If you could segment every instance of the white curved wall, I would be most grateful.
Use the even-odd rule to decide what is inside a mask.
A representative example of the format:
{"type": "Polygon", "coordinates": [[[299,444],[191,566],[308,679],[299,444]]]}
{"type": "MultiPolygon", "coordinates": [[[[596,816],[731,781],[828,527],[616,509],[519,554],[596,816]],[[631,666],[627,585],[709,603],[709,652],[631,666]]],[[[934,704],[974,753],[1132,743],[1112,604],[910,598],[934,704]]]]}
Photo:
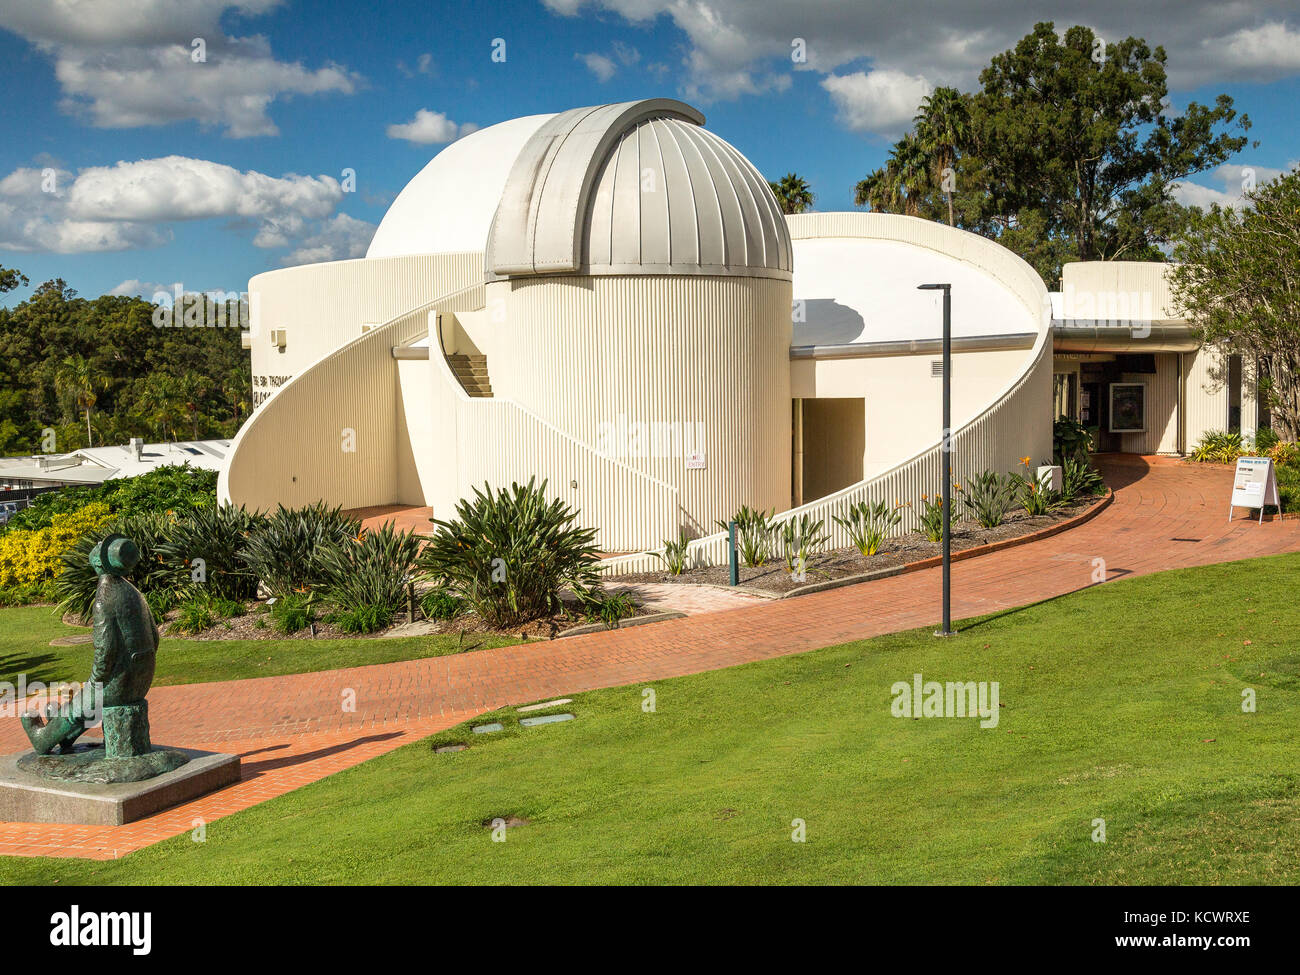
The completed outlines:
{"type": "MultiPolygon", "coordinates": [[[[486,356],[495,396],[516,402],[586,444],[678,490],[683,524],[691,534],[706,533],[743,503],[782,511],[790,505],[791,440],[789,282],[768,278],[691,276],[542,277],[488,283],[486,314],[467,320],[471,339],[486,356]],[[687,444],[704,450],[704,468],[686,468],[687,444]]],[[[661,536],[638,541],[637,546],[658,544],[661,536]]]]}

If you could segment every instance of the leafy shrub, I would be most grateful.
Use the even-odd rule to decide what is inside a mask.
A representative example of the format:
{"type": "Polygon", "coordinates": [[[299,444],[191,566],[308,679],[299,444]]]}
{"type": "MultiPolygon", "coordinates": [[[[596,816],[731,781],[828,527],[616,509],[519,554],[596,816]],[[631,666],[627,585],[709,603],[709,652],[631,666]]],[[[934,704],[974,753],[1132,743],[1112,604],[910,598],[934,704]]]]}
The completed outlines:
{"type": "Polygon", "coordinates": [[[269,607],[273,628],[279,633],[290,635],[308,627],[315,618],[315,599],[309,594],[297,592],[290,592],[282,596],[273,597],[275,601],[270,603],[269,607]]]}
{"type": "Polygon", "coordinates": [[[1300,466],[1300,445],[1295,442],[1277,441],[1265,450],[1267,454],[1278,468],[1300,466]]]}
{"type": "Polygon", "coordinates": [[[1244,448],[1241,434],[1237,432],[1207,431],[1191,452],[1190,459],[1197,462],[1228,464],[1234,462],[1243,454],[1244,448]]]}
{"type": "Polygon", "coordinates": [[[1016,502],[1020,480],[1014,475],[1001,475],[989,470],[969,477],[962,492],[962,499],[968,514],[975,519],[980,526],[987,529],[995,528],[1003,523],[1007,513],[1016,502]]]}
{"type": "Polygon", "coordinates": [[[472,499],[463,499],[456,505],[456,517],[449,521],[432,519],[438,530],[420,555],[419,565],[429,578],[461,596],[490,627],[507,628],[560,611],[559,593],[567,585],[580,595],[596,587],[594,529],[578,527],[577,514],[559,499],[549,502],[545,498],[546,480],[539,487],[532,478],[524,487],[514,482],[509,489],[476,488],[472,499]]]}
{"type": "Polygon", "coordinates": [[[28,507],[18,512],[0,531],[37,529],[50,526],[56,516],[70,514],[92,503],[103,503],[111,513],[121,517],[152,513],[179,512],[216,505],[217,472],[184,464],[163,466],[138,476],[112,479],[96,486],[74,486],[37,495],[28,507]]]}
{"type": "Polygon", "coordinates": [[[1063,467],[1063,480],[1062,499],[1067,502],[1101,493],[1104,489],[1104,482],[1100,473],[1088,463],[1070,460],[1063,467]]]}
{"type": "Polygon", "coordinates": [[[421,608],[426,618],[432,620],[453,620],[463,615],[466,609],[466,604],[464,599],[444,588],[434,587],[425,592],[421,598],[421,608]]]}
{"type": "Polygon", "coordinates": [[[1062,416],[1053,423],[1053,456],[1055,464],[1063,466],[1067,460],[1074,460],[1085,464],[1092,449],[1092,439],[1088,428],[1077,420],[1062,416]]]}
{"type": "Polygon", "coordinates": [[[42,584],[31,584],[0,588],[0,607],[7,607],[22,606],[53,601],[55,597],[52,584],[47,583],[42,584]]]}
{"type": "Polygon", "coordinates": [[[854,547],[865,557],[875,555],[884,541],[901,520],[901,512],[898,506],[890,507],[884,500],[871,503],[864,500],[850,505],[846,517],[833,516],[833,520],[846,530],[854,547]]]}
{"type": "Polygon", "coordinates": [[[346,634],[364,634],[376,632],[385,629],[391,625],[396,615],[395,611],[387,605],[367,604],[336,610],[327,619],[346,634]]]}
{"type": "MultiPolygon", "coordinates": [[[[162,620],[178,603],[179,599],[176,591],[171,589],[158,589],[143,593],[155,621],[162,620]]],[[[90,620],[93,605],[93,597],[91,606],[78,614],[85,620],[90,620]]]]}
{"type": "Polygon", "coordinates": [[[683,529],[677,541],[664,540],[663,545],[663,551],[654,554],[665,564],[666,569],[670,575],[677,576],[683,574],[686,568],[688,542],[685,531],[683,529]]]}
{"type": "Polygon", "coordinates": [[[325,579],[322,589],[325,600],[337,610],[352,613],[376,607],[389,611],[390,617],[398,612],[405,603],[412,570],[419,552],[420,540],[412,531],[397,531],[391,523],[385,523],[380,529],[366,532],[336,549],[327,549],[322,554],[322,568],[325,579]]]}
{"type": "Polygon", "coordinates": [[[241,554],[242,560],[273,596],[282,597],[296,591],[318,588],[325,583],[324,561],[326,554],[355,539],[361,532],[360,520],[343,515],[340,507],[330,508],[321,503],[301,508],[288,510],[281,505],[248,540],[241,554]]]}
{"type": "Polygon", "coordinates": [[[798,519],[790,518],[781,525],[782,551],[787,571],[792,574],[806,571],[811,554],[826,544],[828,537],[825,528],[825,522],[821,519],[813,520],[810,514],[804,513],[798,519]]]}
{"type": "Polygon", "coordinates": [[[162,562],[178,573],[183,573],[190,584],[203,587],[213,595],[240,600],[249,600],[256,597],[257,577],[242,558],[250,537],[264,526],[266,520],[264,516],[228,504],[216,507],[195,509],[166,523],[164,538],[156,546],[162,562]]]}
{"type": "Polygon", "coordinates": [[[1277,433],[1269,427],[1261,427],[1256,431],[1253,439],[1253,443],[1255,450],[1261,453],[1270,455],[1275,446],[1283,442],[1277,433]]]}
{"type": "Polygon", "coordinates": [[[942,541],[943,533],[943,501],[941,495],[932,496],[922,494],[920,518],[922,532],[928,541],[936,543],[942,541]]]}
{"type": "Polygon", "coordinates": [[[607,629],[615,629],[621,620],[635,614],[637,605],[631,594],[626,591],[609,594],[599,590],[585,595],[583,599],[584,615],[589,622],[602,622],[607,629]]]}
{"type": "Polygon", "coordinates": [[[54,582],[63,565],[61,556],[84,535],[101,530],[112,521],[112,517],[106,505],[101,502],[95,502],[73,511],[54,515],[47,526],[37,529],[10,531],[0,536],[0,588],[12,588],[32,586],[47,587],[54,582]]]}
{"type": "Polygon", "coordinates": [[[171,628],[174,632],[190,635],[196,634],[209,628],[216,623],[218,618],[208,598],[202,595],[196,595],[181,603],[178,615],[171,628]]]}

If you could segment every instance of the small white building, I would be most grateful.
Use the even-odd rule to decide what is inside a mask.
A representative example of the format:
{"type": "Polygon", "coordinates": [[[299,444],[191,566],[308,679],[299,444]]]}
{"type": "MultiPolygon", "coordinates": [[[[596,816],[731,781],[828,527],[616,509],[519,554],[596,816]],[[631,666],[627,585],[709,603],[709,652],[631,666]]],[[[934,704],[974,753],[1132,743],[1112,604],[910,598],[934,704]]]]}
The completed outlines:
{"type": "Polygon", "coordinates": [[[97,485],[113,479],[144,474],[163,466],[188,464],[193,467],[219,471],[224,464],[231,442],[227,440],[192,441],[148,444],[138,437],[126,445],[83,448],[64,454],[46,454],[0,459],[0,493],[63,487],[73,485],[97,485]]]}
{"type": "Polygon", "coordinates": [[[349,507],[395,504],[429,505],[440,518],[476,486],[546,478],[551,492],[578,508],[605,551],[640,552],[687,532],[700,559],[722,556],[715,525],[743,505],[824,518],[836,544],[848,544],[828,517],[856,499],[915,500],[938,489],[941,449],[941,299],[923,283],[952,284],[954,423],[949,442],[958,476],[1050,458],[1054,417],[1069,414],[1097,427],[1102,449],[1180,453],[1207,428],[1254,427],[1256,409],[1240,364],[1197,348],[1185,324],[1172,318],[1161,265],[1071,264],[1055,296],[1027,263],[992,240],[919,218],[857,212],[782,216],[766,182],[741,152],[705,129],[703,115],[679,101],[654,99],[517,119],[481,130],[444,148],[404,189],[383,219],[365,258],[266,272],[249,282],[255,412],[234,440],[219,485],[219,498],[257,508],[325,501],[349,507]]]}

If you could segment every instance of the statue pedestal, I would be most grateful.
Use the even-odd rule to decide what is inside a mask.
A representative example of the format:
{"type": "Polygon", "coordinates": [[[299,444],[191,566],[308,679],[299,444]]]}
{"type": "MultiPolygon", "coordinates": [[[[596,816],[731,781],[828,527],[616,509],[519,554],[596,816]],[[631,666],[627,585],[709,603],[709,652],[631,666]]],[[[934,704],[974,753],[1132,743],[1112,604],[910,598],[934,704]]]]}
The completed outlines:
{"type": "Polygon", "coordinates": [[[116,826],[132,822],[239,781],[240,761],[239,756],[177,748],[155,747],[151,753],[127,758],[106,758],[102,745],[77,747],[70,754],[38,756],[33,752],[0,757],[0,821],[31,822],[116,826]]]}

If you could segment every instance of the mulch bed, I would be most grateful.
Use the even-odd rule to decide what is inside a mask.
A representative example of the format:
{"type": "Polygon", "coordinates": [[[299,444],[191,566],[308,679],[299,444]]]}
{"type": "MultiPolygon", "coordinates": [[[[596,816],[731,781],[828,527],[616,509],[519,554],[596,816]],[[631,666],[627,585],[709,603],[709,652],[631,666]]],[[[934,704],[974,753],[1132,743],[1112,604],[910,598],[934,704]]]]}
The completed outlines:
{"type": "MultiPolygon", "coordinates": [[[[816,554],[807,566],[806,577],[796,581],[786,569],[783,559],[778,557],[759,567],[740,565],[738,576],[742,586],[779,596],[807,585],[849,577],[929,559],[941,555],[941,544],[928,541],[919,531],[890,537],[875,556],[863,557],[854,547],[842,548],[816,554]]],[[[993,529],[984,529],[973,521],[961,521],[952,526],[952,551],[957,552],[1034,533],[1078,516],[1099,501],[1098,496],[1078,500],[1048,515],[1030,516],[1020,509],[1008,514],[1003,524],[993,529]]],[[[662,571],[635,573],[607,577],[607,583],[656,583],[729,585],[729,567],[724,565],[689,569],[680,576],[672,576],[662,571]]]]}

